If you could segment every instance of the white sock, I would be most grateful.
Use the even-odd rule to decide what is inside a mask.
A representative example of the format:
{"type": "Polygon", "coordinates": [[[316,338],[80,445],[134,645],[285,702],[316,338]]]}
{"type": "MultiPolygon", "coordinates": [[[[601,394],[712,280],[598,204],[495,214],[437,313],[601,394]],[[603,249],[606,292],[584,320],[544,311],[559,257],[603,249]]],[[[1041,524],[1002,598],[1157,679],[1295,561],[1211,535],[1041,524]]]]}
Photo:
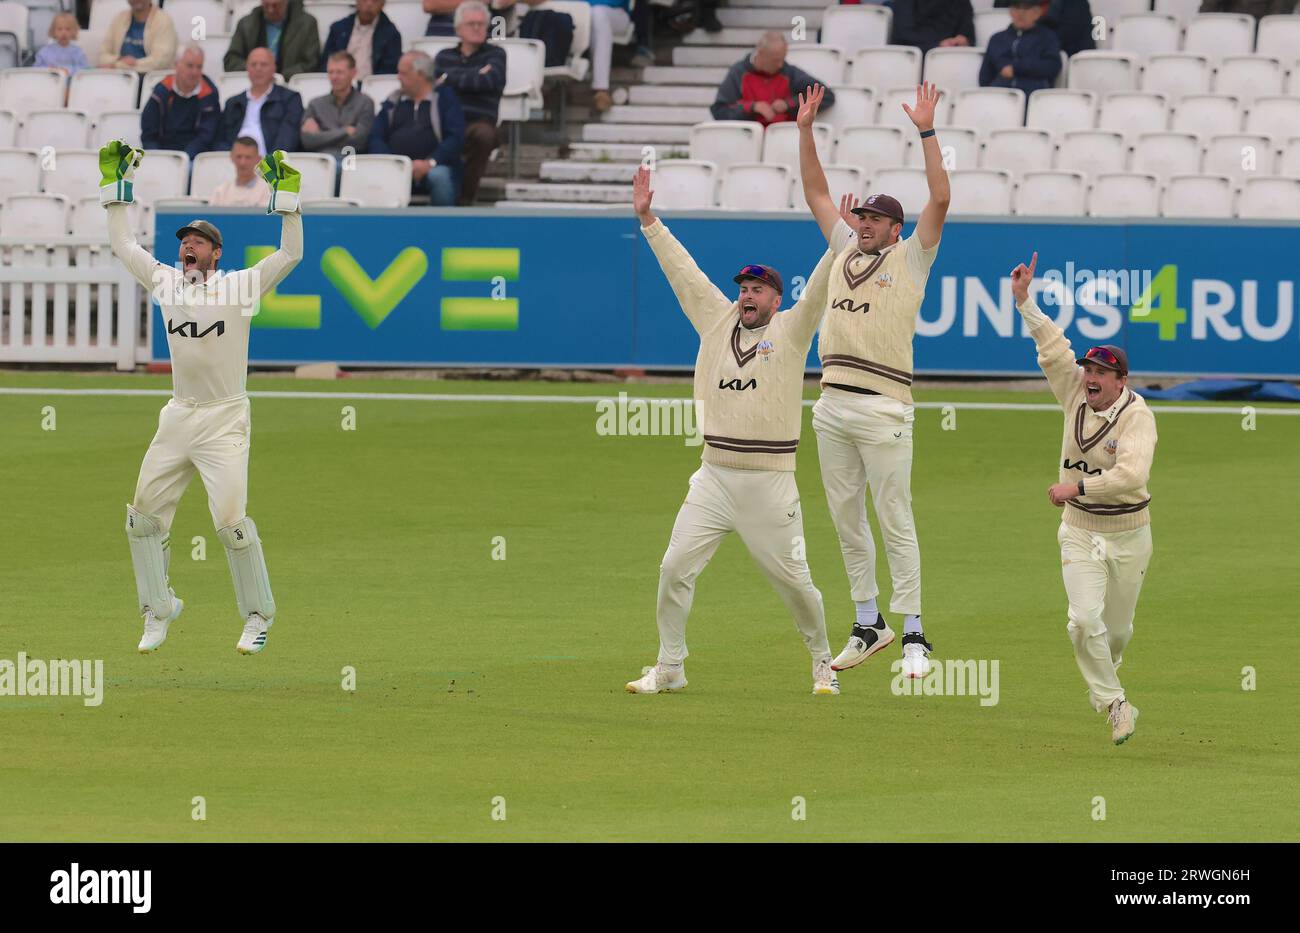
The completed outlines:
{"type": "Polygon", "coordinates": [[[921,618],[919,614],[909,614],[905,616],[904,629],[904,634],[916,633],[920,635],[923,631],[921,623],[921,618]]]}
{"type": "Polygon", "coordinates": [[[874,597],[869,600],[856,602],[856,621],[858,625],[865,627],[870,627],[876,624],[879,613],[877,606],[877,599],[874,597]]]}

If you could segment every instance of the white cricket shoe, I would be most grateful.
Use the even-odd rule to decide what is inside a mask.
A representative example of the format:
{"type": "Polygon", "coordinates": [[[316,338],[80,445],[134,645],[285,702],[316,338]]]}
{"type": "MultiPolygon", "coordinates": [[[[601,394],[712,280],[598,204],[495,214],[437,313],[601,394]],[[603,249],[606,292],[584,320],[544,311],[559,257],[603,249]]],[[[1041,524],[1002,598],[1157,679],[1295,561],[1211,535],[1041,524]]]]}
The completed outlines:
{"type": "Polygon", "coordinates": [[[903,639],[903,672],[908,679],[921,679],[930,673],[931,667],[929,656],[934,647],[926,641],[922,633],[905,633],[903,639]]]}
{"type": "Polygon", "coordinates": [[[266,643],[268,631],[273,621],[264,619],[260,613],[250,613],[237,646],[237,652],[247,655],[259,653],[264,649],[266,643]]]}
{"type": "Polygon", "coordinates": [[[1124,698],[1119,698],[1112,703],[1108,715],[1108,719],[1112,725],[1112,740],[1115,745],[1123,744],[1135,732],[1135,723],[1140,711],[1124,698]]]}
{"type": "Polygon", "coordinates": [[[840,690],[839,682],[835,675],[830,661],[823,659],[814,663],[813,670],[813,695],[840,695],[840,690]]]}
{"type": "Polygon", "coordinates": [[[169,624],[178,618],[184,607],[184,603],[172,591],[173,611],[170,617],[165,620],[158,620],[151,609],[147,610],[144,615],[144,631],[137,650],[144,655],[157,650],[166,639],[169,624]]]}
{"type": "Polygon", "coordinates": [[[864,626],[854,623],[852,634],[845,647],[831,662],[831,670],[838,671],[848,670],[861,664],[893,642],[895,634],[886,623],[882,614],[878,614],[877,622],[872,626],[864,626]]]}
{"type": "Polygon", "coordinates": [[[674,668],[670,668],[660,665],[643,669],[643,675],[640,679],[626,683],[625,689],[628,693],[637,694],[653,694],[678,691],[684,689],[688,683],[684,673],[684,665],[674,668]]]}

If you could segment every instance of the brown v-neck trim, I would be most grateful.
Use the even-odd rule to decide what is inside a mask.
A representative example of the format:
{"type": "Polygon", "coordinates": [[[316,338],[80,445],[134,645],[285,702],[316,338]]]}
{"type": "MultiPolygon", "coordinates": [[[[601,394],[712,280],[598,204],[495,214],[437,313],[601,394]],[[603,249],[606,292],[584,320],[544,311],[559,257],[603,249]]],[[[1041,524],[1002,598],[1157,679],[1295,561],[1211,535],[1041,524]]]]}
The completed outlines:
{"type": "Polygon", "coordinates": [[[1084,438],[1083,429],[1086,414],[1089,409],[1086,400],[1082,402],[1076,415],[1075,428],[1075,440],[1077,445],[1082,452],[1087,452],[1104,438],[1116,424],[1123,413],[1132,403],[1136,397],[1132,390],[1128,390],[1129,396],[1116,414],[1114,419],[1110,420],[1093,436],[1084,438]]]}
{"type": "Polygon", "coordinates": [[[740,336],[741,324],[738,319],[732,334],[731,345],[732,352],[738,366],[742,368],[756,356],[758,345],[763,341],[758,341],[751,347],[747,350],[742,351],[740,343],[740,336]]]}
{"type": "Polygon", "coordinates": [[[851,271],[850,266],[855,257],[851,256],[846,259],[843,264],[843,276],[850,289],[856,289],[868,280],[885,260],[887,253],[882,252],[876,255],[873,261],[859,274],[855,276],[851,271]]]}

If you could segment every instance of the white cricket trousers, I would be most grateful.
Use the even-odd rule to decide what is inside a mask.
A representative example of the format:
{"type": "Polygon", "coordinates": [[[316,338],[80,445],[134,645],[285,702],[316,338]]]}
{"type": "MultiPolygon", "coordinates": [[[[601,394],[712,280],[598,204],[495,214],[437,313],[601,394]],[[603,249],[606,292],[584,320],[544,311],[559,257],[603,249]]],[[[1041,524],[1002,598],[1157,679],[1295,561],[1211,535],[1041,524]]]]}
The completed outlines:
{"type": "Polygon", "coordinates": [[[869,489],[884,542],[893,588],[889,609],[897,614],[920,614],[920,555],[911,503],[910,476],[912,462],[914,407],[884,395],[861,395],[827,387],[813,408],[813,424],[817,438],[821,472],[829,509],[838,535],[853,600],[862,603],[879,595],[875,572],[876,549],[867,514],[866,496],[869,489]]]}
{"type": "Polygon", "coordinates": [[[1117,675],[1123,652],[1131,637],[1136,606],[1152,550],[1150,525],[1133,530],[1114,533],[1102,533],[1080,529],[1061,522],[1057,536],[1061,553],[1062,573],[1069,604],[1067,631],[1073,645],[1078,666],[1088,687],[1092,706],[1099,711],[1106,710],[1114,700],[1125,696],[1117,675]]]}
{"type": "Polygon", "coordinates": [[[133,500],[133,508],[155,518],[163,535],[169,531],[180,499],[197,470],[208,496],[209,510],[218,531],[244,519],[247,502],[249,448],[251,436],[250,402],[246,395],[232,399],[198,404],[171,399],[161,409],[157,431],[143,459],[133,500]]]}
{"type": "Polygon", "coordinates": [[[592,81],[592,90],[608,90],[610,81],[611,59],[615,33],[622,33],[626,31],[631,22],[628,12],[622,8],[600,5],[591,5],[591,26],[590,49],[593,70],[592,81]]]}
{"type": "MultiPolygon", "coordinates": [[[[661,642],[659,662],[681,664],[688,655],[684,634],[697,579],[728,532],[736,531],[792,615],[814,662],[830,659],[822,596],[813,584],[805,556],[802,515],[793,471],[757,471],[722,467],[705,462],[690,479],[690,488],[674,524],[670,542],[661,565],[657,605],[657,619],[661,642]]],[[[737,608],[741,613],[751,611],[748,605],[737,608]]]]}

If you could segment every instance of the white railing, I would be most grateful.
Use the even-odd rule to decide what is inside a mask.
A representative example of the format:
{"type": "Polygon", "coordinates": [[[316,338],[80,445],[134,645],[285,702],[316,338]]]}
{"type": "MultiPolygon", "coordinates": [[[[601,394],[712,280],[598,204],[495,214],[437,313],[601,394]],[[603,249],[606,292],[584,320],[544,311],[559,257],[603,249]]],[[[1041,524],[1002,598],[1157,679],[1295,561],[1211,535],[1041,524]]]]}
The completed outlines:
{"type": "Polygon", "coordinates": [[[28,238],[0,236],[0,362],[75,363],[114,363],[118,370],[133,370],[138,362],[150,361],[150,316],[145,293],[113,255],[102,237],[66,236],[35,245],[28,238]]]}

